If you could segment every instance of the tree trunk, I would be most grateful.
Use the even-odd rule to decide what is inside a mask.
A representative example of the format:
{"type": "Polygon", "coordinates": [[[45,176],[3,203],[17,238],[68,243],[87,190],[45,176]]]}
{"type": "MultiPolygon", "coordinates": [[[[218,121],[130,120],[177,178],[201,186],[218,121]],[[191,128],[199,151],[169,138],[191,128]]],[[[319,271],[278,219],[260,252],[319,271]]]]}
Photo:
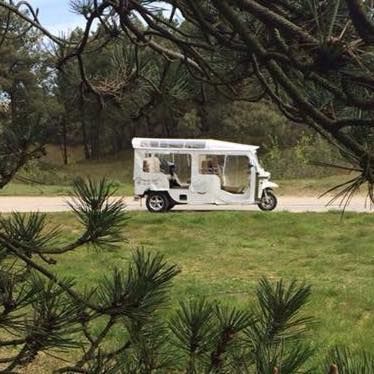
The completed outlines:
{"type": "Polygon", "coordinates": [[[84,115],[82,115],[81,118],[81,124],[82,138],[83,142],[85,159],[88,160],[92,157],[91,156],[88,141],[86,123],[84,117],[84,115]]]}
{"type": "Polygon", "coordinates": [[[329,372],[329,374],[339,374],[338,367],[334,364],[332,365],[331,366],[329,372]]]}
{"type": "Polygon", "coordinates": [[[81,127],[84,150],[85,159],[88,160],[92,157],[91,156],[89,146],[89,142],[87,134],[86,118],[85,117],[86,113],[85,112],[85,106],[84,99],[82,96],[79,103],[79,110],[81,127]]]}
{"type": "Polygon", "coordinates": [[[63,161],[64,165],[68,165],[68,161],[67,146],[67,133],[66,118],[67,117],[63,116],[62,121],[62,139],[63,143],[62,145],[63,161]]]}
{"type": "Polygon", "coordinates": [[[96,119],[95,121],[94,128],[91,135],[91,144],[92,146],[91,151],[91,155],[92,159],[98,160],[100,159],[102,155],[101,146],[101,137],[102,119],[103,110],[100,107],[97,111],[96,119]]]}

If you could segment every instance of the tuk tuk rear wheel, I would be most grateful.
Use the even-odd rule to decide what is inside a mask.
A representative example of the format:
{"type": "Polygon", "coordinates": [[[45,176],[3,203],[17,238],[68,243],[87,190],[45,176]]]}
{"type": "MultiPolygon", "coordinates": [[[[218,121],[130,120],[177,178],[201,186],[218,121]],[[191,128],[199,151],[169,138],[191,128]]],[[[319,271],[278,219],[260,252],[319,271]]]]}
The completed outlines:
{"type": "Polygon", "coordinates": [[[146,199],[146,206],[148,210],[149,211],[153,213],[161,213],[167,211],[169,207],[169,200],[165,193],[155,192],[153,193],[149,193],[146,199]]]}
{"type": "Polygon", "coordinates": [[[266,211],[271,211],[275,209],[277,205],[277,199],[275,195],[272,191],[268,189],[264,191],[260,201],[258,202],[258,206],[261,210],[266,211]]]}

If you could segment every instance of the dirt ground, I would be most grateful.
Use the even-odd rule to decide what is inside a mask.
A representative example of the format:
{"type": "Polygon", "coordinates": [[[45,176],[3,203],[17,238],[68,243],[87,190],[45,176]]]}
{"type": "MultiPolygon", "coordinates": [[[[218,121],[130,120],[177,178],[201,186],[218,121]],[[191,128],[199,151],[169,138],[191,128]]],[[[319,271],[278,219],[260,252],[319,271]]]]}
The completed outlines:
{"type": "MultiPolygon", "coordinates": [[[[40,211],[41,212],[60,212],[69,211],[68,201],[68,197],[19,197],[5,196],[0,198],[0,212],[6,213],[15,211],[22,212],[40,211]]],[[[320,199],[317,197],[283,196],[279,196],[278,206],[275,211],[306,212],[326,212],[332,210],[341,210],[342,208],[337,202],[332,205],[327,205],[331,197],[325,197],[320,199]]],[[[172,210],[181,211],[199,211],[236,210],[255,211],[259,209],[256,205],[249,206],[245,205],[181,205],[176,207],[172,210]]],[[[355,196],[347,207],[345,211],[362,212],[374,212],[369,203],[363,196],[355,196]]],[[[141,211],[146,210],[144,199],[142,202],[136,201],[131,197],[124,198],[129,211],[141,211]]]]}

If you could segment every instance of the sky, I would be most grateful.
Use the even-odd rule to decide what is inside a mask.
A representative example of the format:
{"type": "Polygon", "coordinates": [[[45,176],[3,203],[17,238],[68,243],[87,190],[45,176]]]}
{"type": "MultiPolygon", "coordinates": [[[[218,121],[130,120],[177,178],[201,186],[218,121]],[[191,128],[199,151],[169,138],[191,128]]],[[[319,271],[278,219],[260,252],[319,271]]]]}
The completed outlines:
{"type": "Polygon", "coordinates": [[[71,11],[69,4],[70,0],[29,0],[29,3],[35,8],[39,8],[39,18],[41,23],[46,26],[48,30],[57,35],[62,32],[66,32],[74,30],[78,26],[84,27],[85,21],[84,17],[76,14],[71,11]]]}
{"type": "Polygon", "coordinates": [[[69,0],[29,0],[29,3],[35,8],[39,8],[39,19],[42,24],[55,34],[62,32],[72,31],[75,27],[79,26],[83,26],[85,23],[84,17],[71,12],[69,4],[69,0]]]}

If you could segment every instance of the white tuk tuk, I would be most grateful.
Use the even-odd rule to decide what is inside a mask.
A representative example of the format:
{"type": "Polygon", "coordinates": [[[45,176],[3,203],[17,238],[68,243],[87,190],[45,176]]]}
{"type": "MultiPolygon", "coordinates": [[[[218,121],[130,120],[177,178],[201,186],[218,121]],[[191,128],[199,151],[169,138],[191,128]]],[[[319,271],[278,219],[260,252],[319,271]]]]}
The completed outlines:
{"type": "Polygon", "coordinates": [[[273,210],[278,203],[272,189],[279,186],[270,181],[270,173],[265,171],[260,165],[256,153],[259,147],[254,146],[214,140],[168,139],[134,138],[132,142],[135,154],[134,161],[134,172],[135,194],[139,198],[146,197],[146,206],[150,212],[166,212],[178,204],[200,205],[205,204],[223,204],[244,205],[257,204],[260,209],[267,211],[273,210]]]}

